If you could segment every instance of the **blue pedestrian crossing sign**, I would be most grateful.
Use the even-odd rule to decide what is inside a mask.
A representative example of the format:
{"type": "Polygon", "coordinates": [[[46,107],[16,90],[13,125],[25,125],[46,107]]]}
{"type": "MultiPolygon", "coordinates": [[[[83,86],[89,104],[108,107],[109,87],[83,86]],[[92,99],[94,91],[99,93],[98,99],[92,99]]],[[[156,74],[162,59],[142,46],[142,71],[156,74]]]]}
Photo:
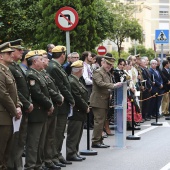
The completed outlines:
{"type": "Polygon", "coordinates": [[[169,44],[169,30],[155,30],[155,43],[158,44],[169,44]]]}

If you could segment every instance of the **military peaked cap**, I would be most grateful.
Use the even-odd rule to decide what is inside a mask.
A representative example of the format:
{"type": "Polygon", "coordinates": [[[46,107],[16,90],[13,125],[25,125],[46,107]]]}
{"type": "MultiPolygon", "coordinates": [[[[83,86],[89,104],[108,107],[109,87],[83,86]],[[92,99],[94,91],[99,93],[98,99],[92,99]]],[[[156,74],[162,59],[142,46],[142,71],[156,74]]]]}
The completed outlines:
{"type": "Polygon", "coordinates": [[[25,48],[21,46],[22,39],[16,39],[18,40],[11,41],[10,40],[11,48],[19,49],[21,49],[25,48]]]}
{"type": "Polygon", "coordinates": [[[10,52],[14,52],[14,50],[10,48],[10,42],[7,42],[0,45],[0,53],[10,52]]]}

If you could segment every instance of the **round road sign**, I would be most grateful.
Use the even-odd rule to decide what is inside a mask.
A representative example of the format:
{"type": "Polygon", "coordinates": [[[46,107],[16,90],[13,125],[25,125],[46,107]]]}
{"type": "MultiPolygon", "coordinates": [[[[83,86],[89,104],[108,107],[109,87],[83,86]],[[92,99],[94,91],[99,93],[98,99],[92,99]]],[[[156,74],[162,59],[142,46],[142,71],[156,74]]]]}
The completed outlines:
{"type": "Polygon", "coordinates": [[[68,31],[72,30],[77,26],[79,18],[78,19],[78,14],[76,10],[70,7],[66,7],[68,6],[61,8],[56,12],[55,18],[55,22],[56,24],[61,30],[68,31]]]}
{"type": "Polygon", "coordinates": [[[102,46],[99,46],[97,50],[98,54],[100,55],[104,55],[108,52],[107,51],[106,47],[102,46]]]}

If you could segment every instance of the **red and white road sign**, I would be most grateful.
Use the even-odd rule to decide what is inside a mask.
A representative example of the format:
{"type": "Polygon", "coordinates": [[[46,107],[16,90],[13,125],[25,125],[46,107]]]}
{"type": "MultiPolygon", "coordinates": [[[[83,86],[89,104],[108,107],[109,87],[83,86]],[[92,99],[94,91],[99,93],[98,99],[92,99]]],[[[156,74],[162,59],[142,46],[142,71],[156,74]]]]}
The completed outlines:
{"type": "Polygon", "coordinates": [[[73,30],[77,25],[79,20],[77,11],[74,9],[70,7],[66,7],[68,6],[61,8],[56,12],[55,18],[55,22],[58,27],[62,30],[67,31],[73,30]]]}
{"type": "Polygon", "coordinates": [[[104,55],[108,52],[107,51],[106,47],[102,46],[99,46],[97,50],[99,56],[100,55],[104,55]]]}

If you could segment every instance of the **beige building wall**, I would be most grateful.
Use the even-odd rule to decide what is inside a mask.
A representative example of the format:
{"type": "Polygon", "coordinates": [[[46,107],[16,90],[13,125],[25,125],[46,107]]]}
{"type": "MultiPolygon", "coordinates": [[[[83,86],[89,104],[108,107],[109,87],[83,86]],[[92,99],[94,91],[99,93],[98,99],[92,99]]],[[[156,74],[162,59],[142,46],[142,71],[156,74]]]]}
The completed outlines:
{"type": "MultiPolygon", "coordinates": [[[[169,29],[170,29],[170,0],[118,0],[122,3],[129,3],[129,2],[137,6],[139,8],[138,9],[135,13],[134,11],[134,16],[139,22],[143,29],[143,34],[144,40],[143,44],[146,48],[150,48],[154,49],[154,42],[153,42],[155,38],[155,30],[162,29],[162,30],[169,29]]],[[[128,38],[126,38],[123,43],[122,46],[125,52],[126,50],[126,53],[131,46],[132,48],[132,45],[138,45],[138,42],[134,41],[132,41],[128,38]]],[[[169,54],[170,48],[170,44],[166,45],[164,45],[164,54],[169,54]]],[[[158,54],[161,52],[161,45],[156,44],[156,50],[158,54]]],[[[112,49],[115,49],[115,45],[112,45],[112,49]]]]}

